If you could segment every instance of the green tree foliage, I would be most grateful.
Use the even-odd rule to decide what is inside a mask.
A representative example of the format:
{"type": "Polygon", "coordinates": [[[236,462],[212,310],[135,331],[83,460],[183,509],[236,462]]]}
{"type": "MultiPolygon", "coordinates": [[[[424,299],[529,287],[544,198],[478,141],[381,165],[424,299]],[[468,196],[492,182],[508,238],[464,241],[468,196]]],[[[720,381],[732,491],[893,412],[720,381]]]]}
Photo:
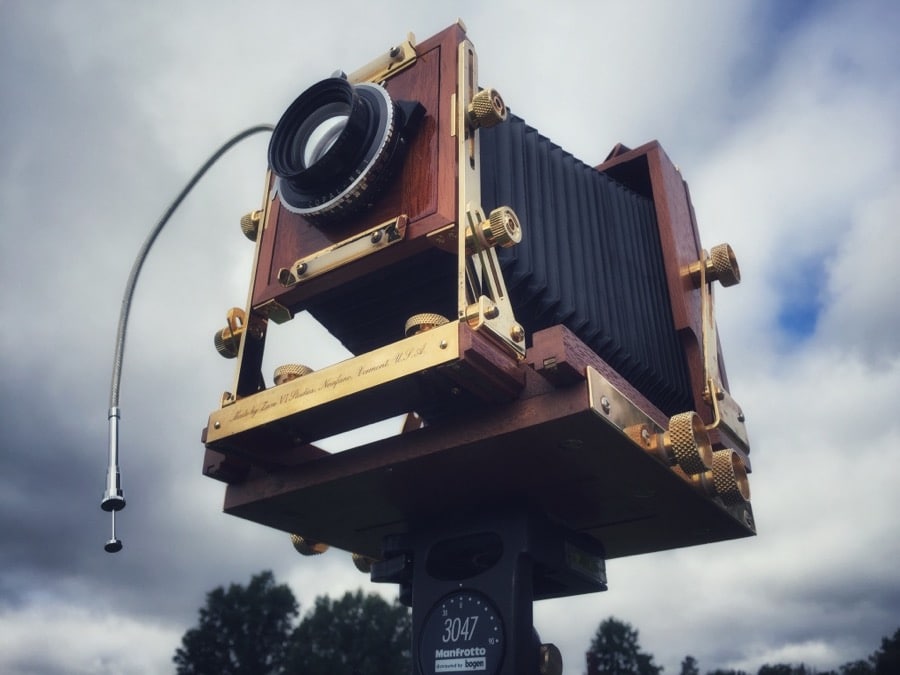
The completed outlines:
{"type": "Polygon", "coordinates": [[[693,656],[687,655],[681,664],[680,675],[700,675],[700,672],[698,664],[696,660],[693,656]]]}
{"type": "Polygon", "coordinates": [[[208,593],[205,606],[199,610],[199,626],[186,632],[173,658],[179,675],[207,675],[211,673],[226,675],[264,675],[282,672],[288,638],[299,609],[291,589],[285,585],[276,585],[273,574],[268,570],[252,577],[247,587],[232,583],[227,590],[221,586],[208,593]]]}
{"type": "Polygon", "coordinates": [[[364,595],[361,590],[354,593],[347,592],[340,600],[332,600],[325,596],[316,599],[314,609],[306,615],[292,635],[290,652],[287,660],[288,672],[310,675],[365,675],[400,674],[410,672],[411,617],[408,609],[398,603],[390,604],[376,594],[364,595]]]}
{"type": "Polygon", "coordinates": [[[638,641],[639,633],[629,624],[610,617],[600,623],[586,655],[588,675],[658,675],[663,669],[654,664],[652,655],[646,654],[641,649],[638,641]]]}
{"type": "Polygon", "coordinates": [[[882,640],[881,647],[871,656],[871,660],[874,665],[874,670],[876,675],[897,675],[900,671],[900,628],[898,628],[891,638],[885,637],[882,640]]]}

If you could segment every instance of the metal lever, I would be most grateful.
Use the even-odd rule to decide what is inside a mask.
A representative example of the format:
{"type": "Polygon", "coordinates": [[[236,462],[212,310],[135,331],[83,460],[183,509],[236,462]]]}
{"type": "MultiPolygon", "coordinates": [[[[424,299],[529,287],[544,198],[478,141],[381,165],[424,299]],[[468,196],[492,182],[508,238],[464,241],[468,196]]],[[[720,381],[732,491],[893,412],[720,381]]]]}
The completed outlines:
{"type": "Polygon", "coordinates": [[[111,537],[104,547],[106,551],[111,553],[118,552],[122,547],[122,542],[116,538],[115,525],[115,512],[123,509],[126,504],[121,487],[118,463],[118,424],[120,417],[120,409],[116,407],[111,407],[108,414],[109,424],[109,458],[106,490],[101,505],[102,509],[111,513],[111,537]]]}

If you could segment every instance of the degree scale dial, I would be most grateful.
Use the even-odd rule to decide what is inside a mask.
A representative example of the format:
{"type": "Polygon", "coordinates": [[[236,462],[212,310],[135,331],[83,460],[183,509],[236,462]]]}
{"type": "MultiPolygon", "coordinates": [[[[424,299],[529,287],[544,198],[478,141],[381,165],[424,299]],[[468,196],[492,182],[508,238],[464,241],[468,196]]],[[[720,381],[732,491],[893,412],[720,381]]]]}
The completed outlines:
{"type": "Polygon", "coordinates": [[[419,668],[424,675],[465,672],[494,675],[498,672],[503,659],[505,645],[504,628],[498,612],[486,597],[479,592],[462,590],[449,594],[440,600],[431,608],[424,622],[419,641],[419,668]]]}

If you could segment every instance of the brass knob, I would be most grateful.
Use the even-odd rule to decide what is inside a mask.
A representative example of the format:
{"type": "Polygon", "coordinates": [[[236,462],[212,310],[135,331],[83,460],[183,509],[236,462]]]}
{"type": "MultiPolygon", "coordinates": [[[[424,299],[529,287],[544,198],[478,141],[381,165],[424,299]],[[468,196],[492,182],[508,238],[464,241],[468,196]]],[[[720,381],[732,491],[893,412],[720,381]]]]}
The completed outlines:
{"type": "Polygon", "coordinates": [[[539,667],[538,671],[540,675],[562,675],[563,669],[563,661],[561,653],[557,646],[551,643],[545,643],[540,645],[539,652],[539,667]]]}
{"type": "Polygon", "coordinates": [[[403,334],[407,337],[450,323],[448,319],[441,315],[433,313],[421,313],[412,316],[406,321],[403,334]]]}
{"type": "Polygon", "coordinates": [[[371,572],[372,566],[376,561],[376,559],[356,553],[352,553],[352,560],[357,569],[361,572],[367,574],[371,572]]]}
{"type": "Polygon", "coordinates": [[[707,262],[707,275],[710,280],[717,280],[724,287],[736,285],[740,282],[740,271],[736,256],[733,250],[729,244],[719,244],[711,249],[709,258],[707,262]]]}
{"type": "Polygon", "coordinates": [[[740,282],[740,269],[734,252],[729,244],[719,244],[711,249],[708,257],[704,260],[697,262],[690,266],[689,271],[692,280],[696,286],[700,286],[701,270],[705,273],[706,281],[710,282],[717,281],[724,287],[736,285],[740,282]]]}
{"type": "Polygon", "coordinates": [[[273,376],[274,384],[277,386],[311,373],[314,372],[313,369],[301,364],[286,364],[276,367],[273,376]]]}
{"type": "Polygon", "coordinates": [[[302,555],[307,556],[312,556],[321,554],[329,549],[329,545],[325,543],[306,538],[296,534],[291,534],[290,537],[295,550],[302,555]]]}
{"type": "Polygon", "coordinates": [[[738,453],[731,449],[726,449],[713,452],[712,475],[712,485],[716,496],[720,496],[726,505],[737,505],[750,501],[750,488],[746,469],[738,453]]]}
{"type": "Polygon", "coordinates": [[[522,230],[520,222],[513,209],[507,206],[502,206],[493,210],[488,218],[474,227],[474,233],[470,230],[467,239],[467,253],[474,253],[474,242],[471,238],[473,233],[482,248],[490,248],[496,246],[507,248],[519,243],[522,239],[522,230]]]}
{"type": "Polygon", "coordinates": [[[515,213],[510,207],[503,206],[497,208],[492,211],[486,224],[488,229],[485,233],[489,246],[500,246],[505,248],[510,247],[520,242],[522,238],[521,224],[515,213]]]}
{"type": "Polygon", "coordinates": [[[473,128],[488,128],[506,120],[508,115],[508,111],[502,98],[495,89],[483,89],[473,96],[471,103],[467,106],[467,118],[473,128]]]}
{"type": "Polygon", "coordinates": [[[238,354],[241,337],[245,329],[245,312],[239,308],[233,308],[228,311],[226,316],[227,322],[226,327],[221,329],[214,334],[214,345],[218,353],[225,358],[236,358],[238,354]]]}
{"type": "Polygon", "coordinates": [[[242,216],[240,222],[241,230],[246,237],[252,241],[256,241],[257,239],[263,213],[262,210],[256,210],[242,216]]]}
{"type": "Polygon", "coordinates": [[[698,414],[692,411],[677,414],[670,418],[668,431],[664,432],[662,440],[665,451],[671,465],[677,465],[688,475],[702,474],[711,469],[713,454],[710,441],[704,425],[698,414]]]}

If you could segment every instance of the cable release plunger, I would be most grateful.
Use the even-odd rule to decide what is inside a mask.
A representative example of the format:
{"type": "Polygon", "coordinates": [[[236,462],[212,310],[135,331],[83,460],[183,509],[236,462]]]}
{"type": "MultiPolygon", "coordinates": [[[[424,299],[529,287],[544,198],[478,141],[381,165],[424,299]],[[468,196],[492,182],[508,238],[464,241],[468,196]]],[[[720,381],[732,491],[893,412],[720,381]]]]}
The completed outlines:
{"type": "Polygon", "coordinates": [[[112,537],[104,546],[107,552],[114,553],[122,549],[122,542],[115,537],[115,512],[125,508],[125,501],[120,484],[120,477],[118,463],[118,423],[120,418],[119,395],[126,332],[131,303],[138,276],[149,251],[160,232],[176,209],[213,164],[228,150],[242,140],[256,133],[273,131],[272,125],[257,125],[240,132],[225,143],[206,161],[185,186],[168,208],[142,245],[133,264],[126,286],[121,307],[117,331],[110,392],[109,425],[109,458],[106,490],[100,508],[111,513],[112,523],[112,537]]]}
{"type": "Polygon", "coordinates": [[[122,547],[122,542],[116,538],[115,523],[115,513],[123,509],[126,504],[120,482],[120,476],[118,464],[118,422],[120,418],[120,409],[112,406],[109,410],[109,458],[106,490],[101,505],[102,509],[111,513],[111,537],[104,547],[107,552],[118,552],[122,547]]]}

